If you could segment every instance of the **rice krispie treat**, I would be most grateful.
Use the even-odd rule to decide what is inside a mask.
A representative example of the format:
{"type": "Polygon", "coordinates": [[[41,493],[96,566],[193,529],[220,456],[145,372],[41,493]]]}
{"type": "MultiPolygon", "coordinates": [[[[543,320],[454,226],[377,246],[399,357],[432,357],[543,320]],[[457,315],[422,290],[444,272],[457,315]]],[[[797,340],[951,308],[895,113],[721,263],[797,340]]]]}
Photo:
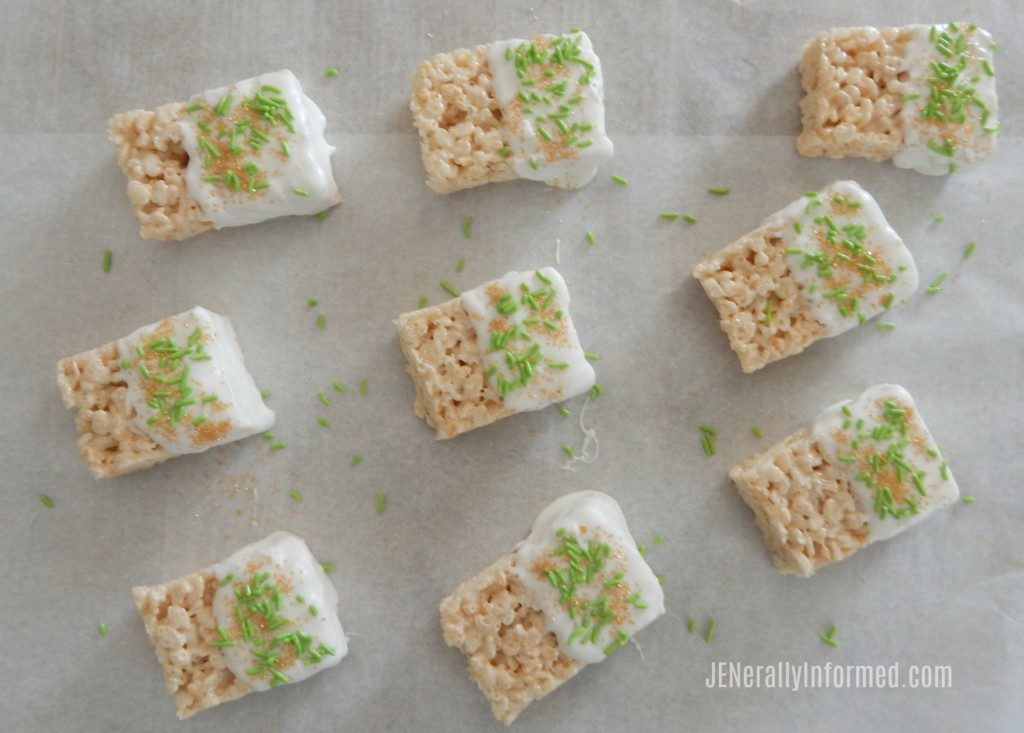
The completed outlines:
{"type": "Polygon", "coordinates": [[[184,719],[195,713],[256,691],[262,691],[287,683],[298,682],[339,663],[347,655],[347,640],[337,614],[339,600],[335,589],[302,539],[288,532],[277,532],[244,548],[217,565],[183,578],[156,586],[133,587],[133,596],[164,673],[166,689],[174,696],[178,717],[184,719]]]}
{"type": "Polygon", "coordinates": [[[613,146],[605,133],[601,64],[587,35],[577,29],[561,36],[539,35],[530,40],[514,39],[438,54],[421,65],[414,74],[411,107],[414,122],[420,134],[422,156],[429,187],[442,194],[492,182],[524,178],[567,189],[579,189],[592,179],[599,165],[612,157],[613,146]]]}
{"type": "Polygon", "coordinates": [[[76,410],[76,426],[81,434],[78,443],[83,460],[96,478],[107,478],[150,467],[175,455],[200,452],[268,430],[275,422],[275,414],[263,403],[261,395],[245,366],[235,332],[229,320],[200,306],[141,328],[117,341],[59,361],[57,382],[65,407],[76,410]]]}
{"type": "Polygon", "coordinates": [[[949,505],[959,497],[958,486],[908,392],[898,385],[884,384],[870,388],[855,400],[846,400],[826,408],[810,426],[801,429],[763,453],[750,457],[728,473],[751,510],[780,572],[808,577],[821,567],[841,560],[873,542],[888,539],[921,521],[936,509],[949,505]]]}
{"type": "Polygon", "coordinates": [[[864,322],[911,295],[918,285],[918,275],[911,253],[888,223],[874,198],[853,181],[837,181],[819,192],[812,191],[767,219],[760,227],[697,264],[693,271],[720,314],[720,326],[727,335],[744,372],[753,372],[771,362],[799,353],[818,339],[838,335],[864,322]]]}
{"type": "Polygon", "coordinates": [[[542,698],[587,665],[600,662],[665,612],[662,586],[637,549],[619,505],[610,497],[597,491],[584,491],[562,496],[539,514],[528,537],[513,550],[476,576],[463,582],[440,605],[444,642],[461,650],[469,660],[469,674],[489,701],[495,717],[509,725],[530,702],[542,698]]]}
{"type": "Polygon", "coordinates": [[[999,128],[992,52],[997,49],[989,34],[972,23],[952,23],[943,26],[911,25],[878,29],[870,27],[834,28],[818,34],[805,45],[798,67],[805,95],[800,103],[804,130],[797,139],[797,150],[805,156],[860,157],[879,160],[891,158],[896,166],[931,175],[944,175],[993,153],[999,128]]]}
{"type": "Polygon", "coordinates": [[[594,385],[595,373],[585,356],[569,314],[569,294],[563,277],[551,266],[532,271],[511,272],[442,304],[403,314],[396,321],[399,337],[416,390],[414,412],[435,429],[437,439],[449,438],[518,412],[533,411],[584,393],[594,385]]]}
{"type": "Polygon", "coordinates": [[[251,224],[286,215],[315,214],[341,201],[329,159],[334,150],[324,139],[326,119],[315,103],[304,94],[298,81],[289,69],[262,75],[199,94],[186,103],[171,103],[150,111],[136,110],[116,115],[109,123],[110,138],[116,148],[118,162],[128,180],[127,194],[138,219],[142,238],[179,241],[209,229],[251,224]]]}

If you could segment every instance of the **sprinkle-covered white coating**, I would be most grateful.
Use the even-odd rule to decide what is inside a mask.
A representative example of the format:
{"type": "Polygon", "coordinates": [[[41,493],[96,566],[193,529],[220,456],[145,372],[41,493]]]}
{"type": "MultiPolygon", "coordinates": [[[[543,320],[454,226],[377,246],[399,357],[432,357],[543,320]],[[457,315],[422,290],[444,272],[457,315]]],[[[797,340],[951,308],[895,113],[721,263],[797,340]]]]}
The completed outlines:
{"type": "MultiPolygon", "coordinates": [[[[213,610],[218,628],[231,643],[221,646],[227,666],[234,675],[260,692],[280,684],[298,682],[339,663],[347,655],[347,642],[337,611],[339,602],[336,590],[302,539],[288,532],[276,532],[262,540],[243,548],[211,569],[221,584],[214,595],[213,610]],[[275,586],[279,595],[279,607],[272,615],[284,619],[284,623],[271,630],[263,630],[267,620],[260,614],[252,616],[260,645],[244,640],[238,613],[244,618],[251,617],[243,605],[241,612],[236,612],[239,602],[238,593],[259,573],[269,573],[268,582],[275,586]],[[272,645],[267,639],[298,632],[308,634],[310,648],[315,650],[326,644],[332,653],[318,654],[319,659],[297,654],[292,644],[285,642],[272,645]],[[251,675],[259,666],[259,658],[253,654],[269,650],[278,652],[280,659],[274,666],[287,680],[276,679],[265,671],[251,675]]],[[[272,602],[270,594],[264,594],[259,601],[272,602]]]]}
{"type": "Polygon", "coordinates": [[[120,373],[127,385],[126,402],[135,410],[134,426],[172,454],[197,453],[214,446],[242,439],[269,429],[274,423],[276,414],[264,404],[252,377],[246,368],[234,329],[227,318],[198,307],[138,329],[117,342],[122,361],[120,373]],[[183,381],[170,383],[181,376],[183,381]]]}
{"type": "Polygon", "coordinates": [[[935,510],[949,505],[959,497],[958,487],[933,438],[919,415],[912,396],[900,385],[882,384],[870,388],[854,400],[846,400],[826,408],[815,420],[812,427],[813,437],[831,463],[844,469],[861,509],[867,517],[870,542],[888,539],[921,521],[935,510]],[[904,412],[906,431],[891,428],[900,424],[894,412],[889,420],[885,413],[893,408],[904,412]],[[881,491],[889,491],[897,517],[885,509],[886,499],[878,500],[881,491]],[[881,468],[872,471],[872,462],[881,468]]]}
{"type": "MultiPolygon", "coordinates": [[[[946,26],[909,25],[912,34],[903,54],[900,72],[906,75],[904,103],[899,115],[904,136],[903,147],[894,154],[893,161],[896,166],[915,170],[926,175],[942,175],[952,172],[950,166],[958,167],[969,164],[991,153],[992,144],[989,139],[998,129],[998,110],[990,34],[979,28],[972,29],[966,24],[958,24],[956,32],[946,26]],[[941,72],[955,77],[955,81],[942,86],[958,92],[966,101],[963,105],[963,121],[933,116],[925,117],[921,114],[935,101],[931,81],[936,79],[941,72]],[[950,56],[940,52],[936,44],[941,33],[947,33],[954,39],[950,56]],[[956,50],[956,39],[962,36],[961,51],[956,50]]],[[[945,104],[946,111],[953,112],[952,102],[945,104]]]]}
{"type": "Polygon", "coordinates": [[[579,189],[591,181],[599,165],[612,158],[613,146],[605,131],[603,79],[599,60],[587,35],[582,32],[571,32],[563,36],[543,35],[532,40],[514,39],[488,44],[488,55],[495,97],[501,102],[504,114],[503,123],[511,166],[519,177],[543,182],[559,188],[579,189]],[[577,49],[579,54],[559,62],[550,62],[551,44],[560,38],[567,47],[577,49]],[[542,62],[524,64],[532,47],[545,58],[542,62]]]}
{"type": "Polygon", "coordinates": [[[874,198],[854,181],[836,181],[820,192],[805,196],[768,218],[765,223],[780,226],[790,269],[812,311],[812,317],[827,327],[826,336],[838,335],[881,313],[890,306],[910,296],[918,286],[918,273],[911,253],[888,222],[874,198]],[[821,257],[827,261],[827,269],[823,271],[821,257]]]}
{"type": "Polygon", "coordinates": [[[564,279],[553,267],[544,267],[534,271],[510,272],[498,280],[462,293],[462,304],[474,328],[488,378],[509,409],[515,412],[531,411],[584,393],[593,386],[595,379],[593,367],[587,361],[569,314],[569,295],[564,279]],[[494,334],[510,330],[518,335],[496,346],[494,334]],[[526,368],[523,363],[529,354],[530,367],[526,368]],[[510,364],[517,357],[524,357],[510,364]]]}
{"type": "Polygon", "coordinates": [[[229,86],[204,92],[191,100],[188,109],[201,104],[202,108],[188,112],[181,122],[182,144],[189,156],[185,177],[189,193],[216,229],[251,224],[282,216],[315,214],[341,201],[329,159],[335,149],[325,141],[326,119],[316,104],[304,94],[298,80],[289,69],[247,79],[229,86]],[[258,94],[272,100],[282,100],[290,116],[287,122],[281,116],[266,121],[246,102],[258,94]],[[232,128],[242,123],[235,138],[218,134],[222,122],[232,128]],[[260,126],[268,140],[261,143],[259,137],[254,141],[247,124],[260,126]],[[223,176],[231,172],[240,177],[239,190],[235,190],[223,176]],[[219,114],[216,107],[227,96],[231,103],[219,114]],[[247,171],[245,166],[250,163],[258,166],[258,173],[247,171]],[[231,141],[236,143],[236,155],[230,152],[231,141]],[[218,150],[218,155],[211,155],[210,144],[218,150]],[[252,180],[260,181],[253,189],[252,180]]]}
{"type": "Polygon", "coordinates": [[[563,653],[583,663],[601,662],[610,651],[625,643],[619,633],[631,637],[664,613],[664,595],[659,581],[640,554],[619,506],[613,498],[597,491],[582,491],[560,497],[543,510],[534,522],[529,536],[516,547],[514,571],[517,579],[546,618],[549,630],[554,633],[563,653]],[[601,543],[608,545],[610,550],[602,568],[589,583],[575,586],[573,597],[563,604],[560,594],[544,571],[554,568],[564,572],[567,561],[565,555],[553,554],[563,542],[563,537],[573,537],[583,549],[601,543]],[[594,620],[583,626],[581,619],[600,596],[606,597],[614,619],[601,627],[596,639],[590,640],[580,631],[594,628],[594,620]],[[574,618],[570,616],[566,606],[576,609],[574,618]]]}

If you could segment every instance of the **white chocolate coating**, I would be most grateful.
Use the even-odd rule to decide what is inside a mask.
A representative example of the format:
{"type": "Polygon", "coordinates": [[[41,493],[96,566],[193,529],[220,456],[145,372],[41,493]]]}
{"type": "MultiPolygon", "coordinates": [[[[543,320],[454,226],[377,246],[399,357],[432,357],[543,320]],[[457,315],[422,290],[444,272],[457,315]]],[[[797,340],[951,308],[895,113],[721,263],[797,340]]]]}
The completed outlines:
{"type": "Polygon", "coordinates": [[[529,536],[516,547],[514,571],[517,579],[546,617],[549,630],[556,635],[562,653],[584,663],[595,663],[605,660],[606,650],[621,631],[631,636],[664,614],[664,595],[659,581],[639,552],[619,506],[611,497],[597,491],[582,491],[560,497],[541,512],[534,522],[529,536]],[[588,585],[577,586],[572,603],[591,601],[603,594],[612,599],[610,606],[616,615],[615,620],[602,627],[596,641],[569,640],[578,625],[561,601],[559,592],[544,574],[542,567],[565,564],[564,556],[551,555],[561,541],[557,533],[562,530],[585,547],[591,542],[607,543],[612,550],[602,569],[588,585]],[[623,573],[618,583],[606,588],[615,573],[623,573]],[[635,605],[625,601],[633,593],[639,594],[635,605]]]}
{"type": "MultiPolygon", "coordinates": [[[[569,295],[564,279],[553,267],[544,267],[534,271],[511,272],[496,281],[462,293],[463,306],[475,330],[478,345],[492,385],[503,397],[505,405],[514,412],[532,411],[584,393],[593,386],[595,379],[594,369],[586,359],[569,314],[569,295]],[[519,379],[521,372],[509,367],[508,353],[522,353],[535,346],[539,347],[539,354],[526,385],[519,383],[507,390],[502,390],[502,380],[519,379]],[[493,348],[491,339],[496,325],[502,330],[518,328],[530,338],[512,338],[504,348],[493,348]],[[547,306],[540,310],[534,309],[521,289],[524,285],[535,293],[542,291],[555,293],[547,306]],[[506,293],[512,296],[515,308],[510,314],[499,313],[500,297],[506,293]]],[[[535,299],[543,302],[542,296],[535,299]]]]}
{"type": "Polygon", "coordinates": [[[243,639],[236,611],[238,600],[235,593],[257,573],[269,573],[271,581],[280,592],[280,607],[275,613],[287,621],[277,628],[258,636],[264,640],[278,634],[304,632],[310,636],[312,649],[325,644],[333,653],[325,654],[317,661],[291,653],[293,648],[288,644],[277,644],[282,660],[276,667],[288,680],[277,680],[281,684],[298,682],[339,663],[347,654],[347,640],[337,613],[339,603],[336,590],[302,539],[288,532],[275,532],[264,539],[243,548],[211,569],[222,584],[214,594],[213,609],[217,625],[233,643],[222,648],[227,666],[234,675],[259,691],[270,689],[273,678],[265,672],[257,675],[249,674],[258,662],[253,652],[268,649],[268,643],[256,645],[243,639]]]}
{"type": "Polygon", "coordinates": [[[326,119],[316,104],[304,93],[292,71],[284,70],[247,79],[232,85],[204,92],[193,99],[192,104],[204,104],[204,109],[189,113],[181,123],[182,144],[189,156],[185,177],[189,193],[217,229],[251,224],[282,216],[315,214],[341,201],[332,172],[330,158],[335,149],[325,141],[326,119]],[[227,137],[217,137],[215,130],[205,131],[198,125],[215,125],[225,120],[233,124],[254,120],[269,129],[269,140],[257,148],[253,147],[244,128],[239,132],[239,156],[227,162],[227,137]],[[292,132],[280,119],[269,125],[245,109],[241,104],[258,93],[283,100],[291,114],[292,132]],[[224,166],[249,181],[244,166],[250,163],[257,165],[266,187],[255,190],[243,184],[242,190],[235,191],[221,181],[203,180],[208,176],[221,173],[224,166]],[[227,94],[232,96],[232,108],[223,115],[217,115],[205,109],[215,107],[227,94]],[[209,148],[200,143],[200,139],[219,144],[221,157],[206,164],[209,148]],[[269,85],[280,92],[260,91],[269,85]],[[297,195],[296,189],[304,190],[308,195],[297,195]],[[287,156],[281,143],[287,146],[287,156]]]}
{"type": "Polygon", "coordinates": [[[891,384],[882,384],[870,388],[854,400],[846,400],[826,408],[814,421],[812,431],[814,438],[832,464],[844,468],[860,507],[868,518],[869,542],[888,539],[918,523],[936,510],[949,505],[959,497],[959,490],[950,470],[945,465],[932,436],[919,415],[912,397],[903,387],[891,384]],[[873,490],[867,482],[872,454],[886,455],[890,451],[899,451],[901,458],[917,474],[921,489],[917,488],[908,471],[902,469],[902,481],[898,480],[892,464],[873,490]],[[884,418],[886,400],[906,411],[908,431],[904,437],[899,432],[876,439],[863,435],[887,424],[884,418]],[[902,504],[908,496],[916,510],[896,517],[877,508],[877,490],[884,486],[893,494],[897,505],[902,504]],[[861,434],[860,445],[854,448],[852,442],[861,434]]]}
{"type": "Polygon", "coordinates": [[[582,32],[570,32],[566,37],[578,41],[579,55],[590,67],[571,61],[560,64],[545,63],[531,66],[525,78],[533,84],[524,84],[514,59],[507,58],[509,53],[532,43],[543,49],[557,36],[545,35],[531,41],[515,39],[489,44],[488,55],[495,95],[507,112],[504,122],[507,146],[511,149],[509,159],[516,174],[521,178],[540,181],[559,188],[579,189],[591,181],[600,165],[613,157],[613,144],[605,133],[603,80],[600,62],[587,35],[582,32]],[[572,130],[573,141],[566,146],[556,119],[572,130]],[[567,86],[561,95],[548,91],[553,86],[564,82],[567,86]],[[542,126],[552,139],[547,141],[538,130],[542,126]],[[555,75],[547,78],[539,69],[550,69],[555,75]],[[537,96],[525,102],[520,95],[537,96]],[[574,124],[591,127],[585,129],[572,128],[574,124]]]}
{"type": "Polygon", "coordinates": [[[242,439],[269,429],[274,423],[276,414],[264,404],[252,377],[246,368],[234,329],[227,318],[198,307],[138,329],[117,342],[121,357],[132,363],[122,363],[120,373],[127,385],[126,401],[135,411],[134,426],[172,454],[198,453],[214,446],[242,439]],[[173,349],[189,350],[178,362],[161,364],[162,358],[173,356],[173,349]],[[147,347],[158,340],[173,339],[173,347],[159,346],[164,351],[157,352],[147,347]],[[160,382],[175,378],[185,374],[185,385],[160,382]],[[172,405],[184,402],[176,420],[172,405]],[[188,349],[190,338],[195,341],[195,349],[188,349]],[[142,369],[156,376],[148,379],[142,369]]]}

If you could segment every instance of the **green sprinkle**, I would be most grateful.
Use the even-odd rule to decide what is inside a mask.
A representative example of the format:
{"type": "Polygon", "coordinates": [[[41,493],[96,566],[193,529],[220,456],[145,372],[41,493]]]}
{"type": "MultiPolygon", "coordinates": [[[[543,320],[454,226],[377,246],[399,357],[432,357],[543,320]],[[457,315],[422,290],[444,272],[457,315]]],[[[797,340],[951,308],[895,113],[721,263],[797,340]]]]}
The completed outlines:
{"type": "Polygon", "coordinates": [[[416,308],[421,309],[427,306],[428,302],[428,298],[425,296],[421,296],[417,302],[416,308]]]}
{"type": "Polygon", "coordinates": [[[596,241],[596,236],[593,231],[589,230],[585,234],[586,241],[590,244],[594,244],[596,241]]]}
{"type": "Polygon", "coordinates": [[[97,630],[100,635],[106,635],[108,631],[108,626],[104,623],[98,623],[97,630]]]}
{"type": "Polygon", "coordinates": [[[327,418],[323,417],[317,417],[317,421],[321,426],[330,428],[332,426],[330,422],[327,418]]]}
{"type": "Polygon", "coordinates": [[[361,463],[364,457],[360,454],[356,453],[351,456],[350,461],[350,465],[355,466],[361,463]]]}
{"type": "Polygon", "coordinates": [[[834,637],[838,629],[836,625],[832,624],[826,633],[819,637],[821,641],[833,647],[837,647],[838,645],[834,637]]]}
{"type": "Polygon", "coordinates": [[[647,557],[648,549],[645,543],[639,543],[637,546],[638,553],[643,557],[647,557]]]}
{"type": "Polygon", "coordinates": [[[982,63],[982,68],[986,75],[991,77],[995,77],[995,72],[989,60],[985,59],[982,63]]]}
{"type": "Polygon", "coordinates": [[[285,441],[278,440],[270,443],[270,448],[273,450],[278,450],[283,449],[286,445],[285,441]]]}
{"type": "Polygon", "coordinates": [[[699,427],[702,432],[708,434],[712,436],[716,436],[716,430],[712,426],[705,424],[701,424],[699,427]]]}
{"type": "Polygon", "coordinates": [[[708,193],[721,196],[727,195],[731,192],[731,188],[723,186],[715,186],[707,189],[708,193]]]}
{"type": "Polygon", "coordinates": [[[966,246],[963,253],[963,259],[969,259],[974,253],[977,246],[977,242],[971,241],[966,246]]]}
{"type": "Polygon", "coordinates": [[[585,358],[589,361],[596,361],[600,359],[599,355],[594,352],[590,351],[585,351],[584,354],[585,358]]]}
{"type": "Polygon", "coordinates": [[[318,610],[316,606],[310,605],[308,611],[309,609],[309,614],[314,617],[318,615],[318,610]]]}
{"type": "Polygon", "coordinates": [[[235,575],[233,572],[229,572],[226,576],[219,581],[219,587],[224,587],[234,579],[235,575]]]}
{"type": "MultiPolygon", "coordinates": [[[[284,156],[290,158],[290,147],[286,141],[281,141],[280,144],[281,151],[284,156]]],[[[293,188],[293,192],[299,195],[304,196],[308,196],[308,191],[305,191],[305,189],[293,188]]]]}
{"type": "Polygon", "coordinates": [[[595,398],[603,394],[603,390],[599,383],[595,383],[590,389],[589,394],[591,398],[595,398]]]}
{"type": "Polygon", "coordinates": [[[703,451],[706,456],[711,456],[715,454],[715,448],[713,436],[706,432],[702,432],[701,437],[701,444],[703,451]]]}
{"type": "Polygon", "coordinates": [[[320,563],[325,573],[329,573],[333,572],[336,568],[335,563],[328,561],[320,563]]]}
{"type": "Polygon", "coordinates": [[[921,95],[917,92],[908,92],[910,93],[903,94],[901,99],[904,102],[912,101],[918,99],[921,95]]]}
{"type": "Polygon", "coordinates": [[[933,279],[927,288],[926,291],[931,294],[935,294],[941,291],[941,286],[948,275],[948,272],[943,271],[933,279]]]}
{"type": "Polygon", "coordinates": [[[104,249],[102,255],[102,261],[101,265],[103,272],[108,272],[111,270],[113,257],[112,252],[108,249],[104,249]]]}
{"type": "Polygon", "coordinates": [[[388,494],[385,492],[379,492],[376,494],[375,511],[378,516],[384,514],[386,510],[388,501],[388,494]]]}
{"type": "Polygon", "coordinates": [[[666,211],[659,214],[662,219],[673,221],[677,220],[681,215],[677,212],[670,211],[666,211]]]}
{"type": "Polygon", "coordinates": [[[324,210],[317,213],[313,217],[317,222],[321,222],[325,220],[329,215],[329,210],[324,210]]]}
{"type": "Polygon", "coordinates": [[[359,394],[365,398],[368,394],[368,382],[366,378],[361,378],[359,381],[358,388],[359,394]]]}
{"type": "Polygon", "coordinates": [[[876,328],[880,330],[893,330],[897,328],[897,324],[892,322],[885,321],[881,321],[876,324],[876,328]]]}
{"type": "Polygon", "coordinates": [[[512,153],[512,149],[506,145],[499,149],[498,154],[503,158],[509,157],[512,153]]]}
{"type": "Polygon", "coordinates": [[[348,389],[346,385],[345,385],[339,381],[332,381],[331,384],[334,389],[338,392],[343,394],[347,393],[348,389]]]}
{"type": "Polygon", "coordinates": [[[692,224],[697,222],[697,217],[691,213],[686,213],[682,216],[684,220],[692,224]]]}
{"type": "Polygon", "coordinates": [[[269,440],[273,439],[274,435],[273,431],[268,430],[261,434],[263,438],[269,440]]]}
{"type": "Polygon", "coordinates": [[[288,492],[290,497],[294,502],[301,502],[303,497],[299,491],[295,490],[291,490],[288,492]]]}
{"type": "Polygon", "coordinates": [[[337,77],[340,73],[338,69],[334,67],[329,67],[324,72],[325,76],[330,78],[337,77]]]}
{"type": "Polygon", "coordinates": [[[439,284],[441,288],[454,297],[460,297],[460,291],[447,281],[443,280],[439,284]]]}
{"type": "Polygon", "coordinates": [[[310,307],[316,307],[319,303],[318,299],[313,298],[309,298],[307,301],[307,306],[310,307]]]}
{"type": "Polygon", "coordinates": [[[687,630],[690,634],[694,633],[696,626],[696,619],[688,618],[686,625],[687,630]]]}
{"type": "Polygon", "coordinates": [[[456,261],[454,269],[456,273],[461,273],[465,266],[465,260],[463,257],[459,257],[456,261]]]}
{"type": "Polygon", "coordinates": [[[611,180],[616,184],[624,186],[628,185],[628,180],[624,177],[618,174],[611,174],[611,180]]]}
{"type": "Polygon", "coordinates": [[[756,438],[762,438],[763,434],[761,430],[758,426],[752,426],[750,430],[751,434],[756,438]]]}
{"type": "Polygon", "coordinates": [[[261,398],[265,399],[271,396],[271,394],[270,390],[266,389],[262,389],[261,388],[260,393],[261,398]]]}
{"type": "Polygon", "coordinates": [[[204,415],[200,415],[193,418],[191,422],[192,422],[193,426],[199,426],[208,421],[208,417],[204,415]]]}
{"type": "Polygon", "coordinates": [[[663,544],[665,540],[664,536],[659,534],[654,536],[651,543],[655,546],[659,546],[663,544]]]}
{"type": "Polygon", "coordinates": [[[325,406],[331,404],[331,403],[325,392],[321,389],[317,391],[318,398],[325,406]]]}
{"type": "Polygon", "coordinates": [[[214,393],[209,394],[205,395],[201,398],[201,402],[206,404],[210,403],[215,402],[219,399],[218,395],[214,393]]]}
{"type": "Polygon", "coordinates": [[[43,493],[39,493],[38,497],[40,501],[45,507],[50,508],[54,508],[54,500],[48,495],[43,493]]]}
{"type": "Polygon", "coordinates": [[[558,408],[558,412],[564,417],[567,417],[571,415],[571,411],[567,408],[563,406],[558,408]]]}
{"type": "Polygon", "coordinates": [[[184,109],[188,113],[196,112],[204,108],[205,104],[198,102],[189,105],[184,109]]]}
{"type": "Polygon", "coordinates": [[[297,195],[305,197],[309,195],[309,191],[304,188],[297,187],[293,187],[292,191],[297,195]]]}
{"type": "Polygon", "coordinates": [[[539,166],[538,162],[535,158],[531,157],[528,162],[532,170],[537,170],[539,166]]]}
{"type": "Polygon", "coordinates": [[[945,221],[946,218],[944,214],[940,213],[936,213],[933,217],[933,221],[937,223],[941,223],[941,222],[945,221]]]}
{"type": "Polygon", "coordinates": [[[971,495],[966,494],[961,497],[962,504],[970,504],[974,503],[975,499],[976,498],[971,495]]]}
{"type": "Polygon", "coordinates": [[[567,444],[562,444],[561,449],[569,458],[575,458],[575,451],[573,447],[567,444]]]}
{"type": "Polygon", "coordinates": [[[717,621],[713,617],[708,620],[703,636],[706,643],[710,643],[714,637],[717,625],[717,621]]]}
{"type": "Polygon", "coordinates": [[[326,323],[326,316],[322,313],[317,315],[316,322],[316,327],[320,330],[324,330],[326,323]]]}
{"type": "Polygon", "coordinates": [[[471,235],[471,226],[473,221],[472,217],[464,216],[461,223],[461,231],[464,237],[468,239],[471,235]]]}

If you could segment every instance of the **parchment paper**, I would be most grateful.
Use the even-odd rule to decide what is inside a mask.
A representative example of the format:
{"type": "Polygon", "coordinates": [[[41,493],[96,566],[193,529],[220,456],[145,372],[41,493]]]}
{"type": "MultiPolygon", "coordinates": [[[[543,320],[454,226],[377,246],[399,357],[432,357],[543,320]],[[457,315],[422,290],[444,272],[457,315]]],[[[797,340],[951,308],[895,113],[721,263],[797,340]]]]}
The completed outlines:
{"type": "Polygon", "coordinates": [[[520,717],[516,730],[1020,730],[1024,725],[1024,562],[1020,383],[1024,368],[1021,218],[1021,14],[1015,2],[749,2],[535,3],[169,3],[3,2],[0,29],[0,88],[2,364],[0,590],[0,728],[12,731],[471,731],[499,729],[456,652],[442,643],[436,610],[441,597],[522,539],[537,511],[561,493],[594,487],[618,499],[638,540],[667,539],[649,555],[673,611],[638,636],[640,644],[581,674],[520,717]],[[345,203],[325,221],[286,219],[169,244],[140,241],[105,131],[107,117],[283,67],[292,68],[325,113],[345,203]],[[977,497],[805,581],[776,573],[749,512],[725,476],[730,466],[800,427],[826,405],[888,380],[910,389],[964,491],[977,497]],[[938,180],[867,161],[802,159],[795,153],[799,89],[794,67],[803,41],[829,25],[887,24],[975,20],[1006,47],[997,60],[1003,134],[997,155],[971,170],[938,180]],[[410,74],[433,52],[578,25],[587,29],[603,62],[615,159],[585,191],[567,194],[526,182],[498,184],[443,198],[427,190],[407,106],[410,74]],[[702,255],[734,240],[802,192],[851,177],[872,192],[917,259],[925,283],[944,269],[951,273],[939,295],[918,294],[893,316],[897,331],[861,328],[751,375],[743,375],[690,268],[702,255]],[[578,399],[568,420],[553,409],[517,417],[441,444],[412,413],[413,390],[390,322],[424,295],[442,301],[441,278],[467,288],[511,270],[553,264],[558,240],[575,321],[606,392],[587,411],[600,439],[600,460],[573,473],[562,469],[561,443],[579,444],[578,399]],[[162,583],[208,565],[279,528],[301,534],[319,558],[332,561],[352,651],[340,666],[301,684],[251,696],[179,723],[130,595],[131,585],[162,583]],[[275,431],[288,447],[273,454],[258,437],[116,480],[93,482],[78,458],[73,416],[62,408],[54,383],[55,362],[198,303],[231,317],[249,366],[279,416],[275,431]],[[708,690],[703,683],[714,661],[952,665],[952,690],[708,690]],[[686,617],[719,621],[712,644],[685,632],[686,617]],[[718,427],[717,455],[702,455],[697,425],[718,427]],[[351,387],[325,408],[314,394],[333,379],[351,387]],[[659,220],[663,209],[694,212],[697,225],[659,220]],[[834,621],[839,627],[835,650],[817,639],[834,621]],[[385,515],[373,513],[378,491],[390,494],[385,515]],[[105,247],[115,254],[111,273],[99,268],[105,247]],[[462,216],[474,217],[470,240],[458,231],[462,216]],[[726,198],[704,193],[713,184],[733,187],[726,198]],[[968,262],[960,254],[972,238],[979,248],[968,262]],[[610,183],[611,172],[628,177],[628,188],[610,183]],[[370,395],[354,390],[365,375],[370,395]]]}

